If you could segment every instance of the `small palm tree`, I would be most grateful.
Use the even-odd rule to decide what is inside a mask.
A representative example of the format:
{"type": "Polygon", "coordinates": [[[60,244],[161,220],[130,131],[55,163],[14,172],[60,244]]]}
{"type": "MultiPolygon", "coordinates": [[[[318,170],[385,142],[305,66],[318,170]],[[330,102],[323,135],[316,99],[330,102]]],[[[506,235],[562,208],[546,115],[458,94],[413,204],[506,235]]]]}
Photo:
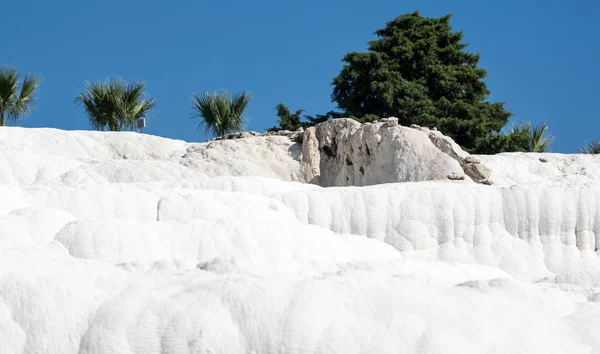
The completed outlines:
{"type": "Polygon", "coordinates": [[[119,79],[105,82],[86,82],[86,89],[84,93],[80,91],[78,96],[75,100],[76,104],[83,106],[92,126],[97,130],[103,130],[106,128],[111,131],[120,131],[126,129],[133,129],[136,125],[137,120],[144,117],[151,109],[155,107],[155,99],[144,98],[144,92],[145,82],[128,84],[119,79]]]}
{"type": "Polygon", "coordinates": [[[586,142],[586,146],[580,149],[580,153],[591,154],[600,154],[600,140],[596,139],[591,140],[593,141],[586,142]]]}
{"type": "Polygon", "coordinates": [[[16,68],[5,66],[0,66],[0,126],[5,126],[7,119],[11,119],[15,122],[19,118],[26,115],[30,112],[35,101],[33,95],[40,83],[40,79],[31,75],[26,75],[23,79],[19,88],[18,73],[16,68]]]}
{"type": "Polygon", "coordinates": [[[242,131],[244,128],[244,124],[247,119],[245,112],[251,99],[250,94],[244,91],[230,96],[227,92],[223,91],[218,93],[205,92],[201,95],[194,93],[192,99],[194,113],[192,117],[201,119],[198,125],[197,129],[204,127],[206,133],[210,133],[216,137],[220,137],[230,133],[242,131]]]}
{"type": "Polygon", "coordinates": [[[548,127],[546,122],[536,125],[532,126],[528,121],[527,123],[519,123],[515,126],[511,127],[509,133],[517,135],[522,134],[527,138],[527,145],[524,149],[528,152],[535,152],[539,153],[547,151],[553,140],[553,136],[544,136],[547,132],[548,127]]]}

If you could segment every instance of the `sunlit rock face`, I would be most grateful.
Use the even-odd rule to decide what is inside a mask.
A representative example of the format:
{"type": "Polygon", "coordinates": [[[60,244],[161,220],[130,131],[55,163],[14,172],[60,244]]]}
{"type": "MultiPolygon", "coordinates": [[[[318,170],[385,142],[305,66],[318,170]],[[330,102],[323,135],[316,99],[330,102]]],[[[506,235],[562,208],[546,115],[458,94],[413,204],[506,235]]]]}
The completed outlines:
{"type": "Polygon", "coordinates": [[[302,144],[290,135],[257,135],[194,144],[141,134],[10,128],[0,128],[0,353],[584,353],[600,353],[600,265],[598,254],[600,215],[600,160],[594,156],[551,154],[502,154],[494,156],[469,156],[436,131],[418,127],[399,127],[393,120],[364,126],[341,120],[335,122],[336,156],[323,158],[324,146],[333,147],[325,126],[306,130],[302,144]],[[372,159],[357,152],[360,143],[367,142],[372,159]],[[381,136],[380,147],[371,140],[381,136]]]}
{"type": "Polygon", "coordinates": [[[462,180],[466,178],[478,182],[489,183],[489,168],[481,164],[479,160],[465,152],[449,138],[439,132],[418,126],[406,127],[398,125],[398,118],[388,118],[382,122],[363,124],[351,119],[342,118],[328,121],[307,129],[304,134],[302,150],[302,169],[304,180],[324,187],[337,186],[362,186],[386,183],[411,182],[431,180],[462,180]]]}

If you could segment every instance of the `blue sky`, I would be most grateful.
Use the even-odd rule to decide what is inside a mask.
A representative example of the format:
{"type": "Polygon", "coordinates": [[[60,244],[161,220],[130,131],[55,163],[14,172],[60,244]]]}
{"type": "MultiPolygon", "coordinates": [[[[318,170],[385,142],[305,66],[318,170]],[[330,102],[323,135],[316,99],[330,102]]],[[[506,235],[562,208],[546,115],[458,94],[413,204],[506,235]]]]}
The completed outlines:
{"type": "Polygon", "coordinates": [[[85,81],[119,77],[129,81],[147,81],[147,94],[157,99],[157,107],[148,118],[145,133],[190,141],[204,141],[209,137],[196,130],[197,122],[190,119],[191,93],[206,90],[251,91],[253,98],[250,106],[248,130],[262,131],[276,123],[275,106],[282,101],[292,110],[302,108],[312,115],[326,112],[336,107],[330,100],[331,80],[341,71],[343,54],[352,51],[364,51],[374,32],[396,16],[417,10],[426,16],[440,16],[451,13],[453,30],[463,30],[469,51],[481,53],[480,67],[489,71],[487,81],[492,101],[505,101],[514,115],[512,121],[548,122],[550,131],[556,138],[551,151],[573,153],[587,140],[600,137],[600,122],[597,107],[600,77],[600,31],[597,26],[600,15],[600,2],[591,0],[454,1],[314,0],[294,1],[278,0],[115,0],[93,1],[1,0],[0,9],[4,34],[0,46],[0,64],[15,65],[21,73],[33,72],[42,76],[43,83],[39,90],[37,109],[17,125],[28,127],[50,127],[64,129],[91,129],[83,110],[72,103],[85,81]]]}

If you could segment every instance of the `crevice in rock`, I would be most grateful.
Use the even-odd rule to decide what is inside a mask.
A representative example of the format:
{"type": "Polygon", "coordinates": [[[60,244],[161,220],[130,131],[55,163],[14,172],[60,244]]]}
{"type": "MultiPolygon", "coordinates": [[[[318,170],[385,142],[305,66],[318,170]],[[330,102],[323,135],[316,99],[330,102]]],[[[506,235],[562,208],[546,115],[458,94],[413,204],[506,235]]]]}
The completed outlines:
{"type": "Polygon", "coordinates": [[[157,201],[156,214],[156,221],[160,221],[160,212],[162,199],[159,199],[158,203],[157,201]]]}
{"type": "Polygon", "coordinates": [[[347,158],[346,156],[346,165],[351,166],[353,165],[353,163],[348,156],[347,158]]]}
{"type": "Polygon", "coordinates": [[[362,173],[363,177],[365,172],[363,167],[361,166],[359,169],[359,171],[362,173]]]}
{"type": "Polygon", "coordinates": [[[331,158],[335,157],[335,156],[334,152],[333,152],[331,147],[327,146],[324,146],[322,149],[325,154],[331,158]]]}
{"type": "Polygon", "coordinates": [[[322,149],[325,154],[331,158],[335,158],[337,155],[337,143],[335,138],[334,136],[331,146],[324,145],[322,149]]]}

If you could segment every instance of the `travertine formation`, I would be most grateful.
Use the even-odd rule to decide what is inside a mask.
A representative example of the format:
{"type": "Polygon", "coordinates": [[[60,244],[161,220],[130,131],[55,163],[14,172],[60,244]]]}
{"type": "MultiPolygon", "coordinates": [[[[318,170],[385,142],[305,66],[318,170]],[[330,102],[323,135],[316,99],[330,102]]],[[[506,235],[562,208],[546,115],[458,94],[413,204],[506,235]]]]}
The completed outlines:
{"type": "Polygon", "coordinates": [[[302,149],[302,163],[301,170],[305,180],[325,187],[334,186],[361,186],[385,183],[412,182],[431,180],[464,180],[465,176],[476,182],[491,184],[489,168],[481,164],[477,158],[468,154],[449,138],[437,131],[417,126],[405,127],[398,125],[398,118],[388,118],[381,122],[366,124],[361,124],[353,119],[342,118],[325,122],[305,130],[302,149]]]}
{"type": "Polygon", "coordinates": [[[600,353],[600,157],[556,154],[502,154],[494,156],[470,156],[434,129],[398,126],[394,119],[365,125],[341,118],[301,132],[247,133],[202,143],[191,143],[132,133],[84,132],[0,127],[0,353],[100,354],[119,353],[435,353],[600,353]]]}
{"type": "MultiPolygon", "coordinates": [[[[216,141],[222,145],[244,144],[249,141],[256,145],[262,145],[262,140],[277,137],[288,137],[291,143],[298,142],[301,146],[301,154],[297,153],[300,148],[290,146],[290,151],[294,151],[294,156],[300,160],[300,173],[298,180],[326,187],[335,186],[362,186],[386,183],[411,182],[431,180],[468,180],[485,184],[492,184],[490,177],[492,171],[476,157],[465,152],[450,138],[437,131],[415,125],[408,127],[399,126],[397,117],[383,118],[380,122],[362,124],[350,118],[339,118],[324,122],[305,130],[268,132],[261,134],[254,132],[243,132],[229,135],[209,141],[208,145],[199,145],[197,150],[205,153],[216,141]]],[[[206,161],[196,157],[194,161],[206,161]]]]}

